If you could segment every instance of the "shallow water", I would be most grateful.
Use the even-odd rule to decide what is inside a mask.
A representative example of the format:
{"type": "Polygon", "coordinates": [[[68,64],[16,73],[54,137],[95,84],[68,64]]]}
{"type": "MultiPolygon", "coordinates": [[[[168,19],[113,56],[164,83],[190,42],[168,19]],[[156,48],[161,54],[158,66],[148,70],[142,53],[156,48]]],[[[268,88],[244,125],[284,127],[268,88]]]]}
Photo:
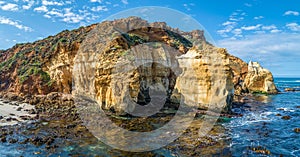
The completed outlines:
{"type": "MultiPolygon", "coordinates": [[[[285,156],[300,156],[300,134],[294,132],[294,129],[300,127],[300,108],[296,108],[300,105],[300,92],[284,92],[278,95],[262,96],[257,95],[256,99],[260,100],[263,104],[247,104],[251,108],[245,109],[243,117],[233,119],[229,124],[222,124],[231,131],[229,133],[232,138],[231,149],[233,156],[254,156],[258,155],[248,148],[260,146],[270,151],[270,156],[278,156],[281,154],[285,156]],[[282,116],[290,116],[291,120],[286,120],[282,119],[282,116]]],[[[275,82],[280,91],[284,91],[285,88],[293,88],[300,87],[300,79],[277,78],[275,82]]]]}
{"type": "MultiPolygon", "coordinates": [[[[197,128],[201,122],[201,118],[197,118],[189,129],[177,140],[165,147],[151,152],[139,153],[132,153],[120,151],[112,148],[98,141],[95,137],[88,135],[83,137],[65,138],[56,138],[54,144],[59,146],[53,149],[46,149],[44,145],[36,147],[30,143],[22,144],[5,142],[5,143],[0,142],[0,156],[79,156],[165,156],[169,157],[178,156],[209,156],[213,154],[216,156],[277,156],[281,155],[286,156],[300,156],[300,134],[294,132],[294,128],[300,128],[300,108],[296,108],[300,105],[300,92],[283,92],[282,94],[276,95],[258,95],[254,96],[255,101],[250,102],[241,107],[232,109],[236,112],[242,113],[243,117],[228,119],[224,118],[222,123],[218,123],[208,135],[204,138],[198,138],[197,128]],[[269,155],[256,153],[250,149],[259,147],[270,151],[269,155]],[[288,120],[282,119],[282,116],[289,116],[292,118],[288,120]]],[[[52,126],[60,125],[64,126],[66,123],[58,122],[44,122],[37,125],[27,124],[25,129],[24,126],[18,127],[27,130],[31,130],[28,134],[24,133],[11,135],[8,139],[15,136],[20,142],[26,137],[35,135],[44,136],[50,136],[57,130],[52,126]]],[[[278,87],[281,91],[289,87],[300,87],[300,79],[276,79],[275,81],[278,87]]],[[[154,119],[150,125],[157,127],[165,123],[159,123],[154,119]]]]}

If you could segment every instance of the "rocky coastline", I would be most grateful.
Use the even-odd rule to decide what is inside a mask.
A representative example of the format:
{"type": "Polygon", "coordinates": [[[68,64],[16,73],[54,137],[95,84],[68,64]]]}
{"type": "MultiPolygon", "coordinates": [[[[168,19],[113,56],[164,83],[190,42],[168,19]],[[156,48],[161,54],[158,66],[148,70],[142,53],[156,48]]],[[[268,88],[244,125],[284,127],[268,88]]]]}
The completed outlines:
{"type": "MultiPolygon", "coordinates": [[[[263,68],[256,62],[246,63],[240,59],[231,55],[224,49],[214,47],[205,40],[203,31],[184,32],[171,28],[164,23],[151,23],[136,17],[131,17],[126,19],[104,22],[98,25],[93,25],[70,31],[64,31],[55,36],[51,36],[46,39],[27,44],[19,44],[5,51],[1,51],[0,58],[0,99],[4,104],[15,105],[14,112],[25,111],[22,115],[15,114],[2,117],[3,122],[18,122],[14,125],[0,126],[0,134],[1,142],[15,144],[31,144],[42,150],[33,153],[39,154],[43,152],[54,152],[65,142],[83,140],[86,144],[99,142],[83,124],[78,113],[72,94],[72,83],[80,83],[80,79],[85,78],[86,67],[78,66],[78,80],[72,76],[75,61],[85,61],[85,53],[81,52],[80,46],[89,32],[94,29],[107,31],[117,27],[127,33],[134,26],[148,29],[143,29],[131,31],[128,36],[119,36],[110,43],[104,43],[95,49],[104,49],[105,53],[97,54],[98,63],[106,63],[97,65],[95,81],[97,100],[104,103],[103,110],[114,110],[114,113],[107,112],[109,117],[117,124],[129,130],[147,131],[152,130],[169,121],[176,112],[176,105],[160,111],[158,115],[147,119],[124,115],[118,104],[118,100],[112,93],[114,87],[110,84],[113,76],[112,67],[122,55],[131,46],[135,46],[140,42],[144,43],[148,42],[159,41],[177,50],[179,56],[186,60],[177,64],[186,68],[186,75],[175,78],[167,67],[159,65],[152,66],[151,74],[143,76],[142,71],[133,71],[136,76],[142,76],[147,80],[150,88],[158,87],[164,91],[172,91],[168,98],[171,103],[178,102],[180,93],[191,100],[196,100],[198,88],[207,92],[199,100],[203,105],[198,109],[195,121],[183,135],[167,147],[168,150],[177,149],[187,156],[196,156],[215,153],[209,149],[214,148],[215,152],[228,152],[225,139],[218,141],[217,137],[225,131],[221,125],[215,125],[208,135],[198,139],[198,127],[201,123],[203,115],[215,116],[215,112],[205,112],[209,101],[208,97],[215,95],[216,100],[224,99],[225,105],[216,107],[222,107],[223,111],[218,121],[223,122],[230,121],[230,118],[243,116],[241,113],[232,112],[232,108],[241,108],[246,103],[253,100],[250,95],[257,93],[264,94],[278,94],[271,72],[263,68]],[[219,88],[213,86],[214,77],[222,81],[219,88]],[[219,58],[219,64],[215,64],[209,58],[219,58]],[[196,86],[191,87],[185,80],[189,80],[196,86]],[[149,26],[162,29],[148,30],[149,26]],[[198,75],[194,76],[193,69],[198,75]],[[31,105],[35,108],[27,109],[31,105]],[[156,80],[155,85],[151,80],[156,80]],[[160,71],[166,71],[163,75],[160,71]],[[167,81],[161,81],[166,77],[167,81]]],[[[145,95],[140,99],[142,91],[141,84],[138,77],[127,79],[132,82],[130,96],[138,101],[146,101],[145,95]]],[[[166,47],[155,45],[154,53],[149,55],[144,52],[133,53],[137,56],[145,55],[154,61],[163,59],[166,52],[166,47]]],[[[110,149],[112,153],[126,155],[135,155],[137,154],[110,149]]],[[[151,156],[156,156],[152,151],[136,155],[151,156]]],[[[75,143],[69,142],[70,145],[75,143]]]]}

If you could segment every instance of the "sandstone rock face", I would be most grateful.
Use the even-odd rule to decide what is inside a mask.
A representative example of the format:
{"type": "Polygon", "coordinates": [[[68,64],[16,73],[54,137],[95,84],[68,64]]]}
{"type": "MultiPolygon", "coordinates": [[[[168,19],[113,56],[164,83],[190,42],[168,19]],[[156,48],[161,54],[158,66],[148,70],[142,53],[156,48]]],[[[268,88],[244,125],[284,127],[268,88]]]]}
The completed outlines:
{"type": "Polygon", "coordinates": [[[232,74],[233,72],[233,76],[232,83],[233,81],[235,91],[234,92],[235,95],[242,95],[242,94],[247,92],[242,89],[244,82],[244,81],[248,72],[248,64],[242,60],[234,56],[230,55],[229,57],[230,63],[230,67],[232,74]]]}
{"type": "Polygon", "coordinates": [[[139,18],[131,18],[101,23],[87,39],[84,47],[81,47],[75,59],[74,74],[80,75],[73,75],[76,89],[74,93],[84,93],[96,99],[101,105],[102,109],[109,109],[121,114],[125,110],[132,112],[136,109],[136,105],[132,104],[146,105],[154,101],[153,105],[169,103],[178,104],[183,100],[185,104],[205,109],[210,107],[217,109],[227,108],[231,102],[231,98],[233,89],[229,64],[229,56],[225,49],[215,48],[204,40],[203,32],[199,31],[195,31],[190,33],[178,31],[167,26],[163,23],[149,23],[139,18]],[[111,40],[103,40],[103,42],[94,43],[99,37],[111,40]]]}
{"type": "Polygon", "coordinates": [[[243,88],[243,90],[246,90],[250,92],[251,93],[257,93],[255,92],[261,93],[274,94],[278,93],[278,91],[274,83],[274,82],[272,74],[269,70],[263,68],[258,62],[254,62],[250,61],[248,65],[248,72],[244,81],[243,88]]]}
{"type": "Polygon", "coordinates": [[[86,94],[93,97],[101,103],[103,109],[111,109],[121,113],[126,108],[134,111],[136,106],[128,106],[129,102],[145,105],[154,100],[159,100],[168,104],[178,104],[183,98],[186,104],[203,108],[214,107],[227,109],[230,105],[232,92],[238,95],[248,92],[260,91],[270,93],[275,93],[275,88],[273,81],[272,74],[263,68],[258,68],[258,73],[252,66],[248,74],[248,65],[240,59],[228,54],[225,49],[217,48],[206,42],[203,31],[197,30],[189,32],[185,32],[169,27],[165,22],[157,22],[151,23],[136,17],[129,18],[112,21],[106,21],[100,24],[84,27],[71,31],[64,31],[56,35],[33,43],[19,44],[7,50],[0,50],[0,91],[17,93],[19,95],[45,95],[52,92],[59,92],[69,94],[73,91],[72,86],[74,80],[77,92],[86,94]],[[160,97],[160,99],[154,99],[154,97],[160,97]]]}

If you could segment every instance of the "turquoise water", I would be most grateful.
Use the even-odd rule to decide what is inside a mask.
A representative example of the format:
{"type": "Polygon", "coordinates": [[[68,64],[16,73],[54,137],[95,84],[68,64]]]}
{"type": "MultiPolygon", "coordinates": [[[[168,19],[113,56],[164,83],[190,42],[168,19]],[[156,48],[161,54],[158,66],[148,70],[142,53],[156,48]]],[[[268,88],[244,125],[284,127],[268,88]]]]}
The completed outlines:
{"type": "Polygon", "coordinates": [[[254,152],[250,151],[250,147],[256,147],[260,146],[270,151],[272,156],[277,156],[281,155],[286,156],[300,156],[300,134],[293,131],[296,127],[300,128],[300,108],[296,108],[300,105],[300,92],[284,92],[284,89],[289,87],[296,88],[300,87],[300,78],[276,78],[275,82],[282,94],[266,96],[258,96],[254,97],[262,103],[249,103],[242,109],[244,116],[240,118],[233,119],[229,124],[222,124],[229,129],[229,133],[232,139],[231,148],[232,156],[258,156],[254,152]],[[290,116],[291,120],[283,120],[281,116],[290,116]]]}
{"type": "MultiPolygon", "coordinates": [[[[282,94],[265,96],[267,95],[257,95],[253,97],[258,101],[252,101],[241,107],[232,109],[236,112],[243,114],[243,117],[237,118],[233,118],[228,122],[220,124],[226,128],[224,138],[230,139],[225,147],[229,149],[229,154],[233,156],[277,156],[281,155],[286,156],[300,156],[300,133],[295,133],[294,128],[300,128],[300,108],[296,108],[300,105],[300,92],[282,92],[282,94]],[[270,151],[271,155],[257,154],[250,149],[259,146],[270,151]],[[282,119],[282,116],[289,116],[292,118],[288,120],[282,119]]],[[[81,139],[74,141],[69,141],[65,139],[56,140],[56,143],[59,147],[51,151],[47,150],[45,146],[37,147],[29,143],[27,144],[21,144],[0,143],[0,156],[68,156],[72,155],[85,156],[85,155],[92,156],[122,156],[120,151],[112,149],[100,142],[91,141],[90,143],[87,143],[88,139],[81,139]]],[[[280,91],[284,91],[284,89],[289,87],[300,88],[300,79],[284,78],[276,78],[275,82],[280,91]]],[[[165,156],[169,157],[176,156],[180,156],[175,148],[171,150],[165,148],[152,152],[150,152],[159,156],[165,156]]],[[[47,130],[40,130],[40,134],[47,134],[47,130]]],[[[23,135],[16,135],[21,142],[24,135],[23,135]]]]}

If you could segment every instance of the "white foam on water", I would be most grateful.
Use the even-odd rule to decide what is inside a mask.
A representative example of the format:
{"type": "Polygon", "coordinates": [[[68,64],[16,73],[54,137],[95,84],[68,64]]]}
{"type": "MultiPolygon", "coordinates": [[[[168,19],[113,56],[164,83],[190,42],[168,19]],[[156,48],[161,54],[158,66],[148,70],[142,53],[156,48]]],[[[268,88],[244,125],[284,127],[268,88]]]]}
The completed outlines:
{"type": "Polygon", "coordinates": [[[280,80],[275,82],[282,83],[295,83],[295,82],[299,83],[300,81],[300,80],[286,81],[280,80]]]}
{"type": "Polygon", "coordinates": [[[2,118],[0,121],[0,126],[15,125],[21,122],[25,122],[26,121],[19,117],[24,116],[33,117],[37,115],[31,114],[24,110],[29,110],[34,109],[34,106],[26,103],[22,103],[13,101],[8,102],[9,103],[3,103],[8,101],[1,100],[0,98],[0,116],[2,116],[2,118]],[[7,118],[14,118],[18,120],[13,120],[7,121],[7,118]],[[19,109],[21,106],[21,110],[17,111],[18,107],[19,109]]]}

